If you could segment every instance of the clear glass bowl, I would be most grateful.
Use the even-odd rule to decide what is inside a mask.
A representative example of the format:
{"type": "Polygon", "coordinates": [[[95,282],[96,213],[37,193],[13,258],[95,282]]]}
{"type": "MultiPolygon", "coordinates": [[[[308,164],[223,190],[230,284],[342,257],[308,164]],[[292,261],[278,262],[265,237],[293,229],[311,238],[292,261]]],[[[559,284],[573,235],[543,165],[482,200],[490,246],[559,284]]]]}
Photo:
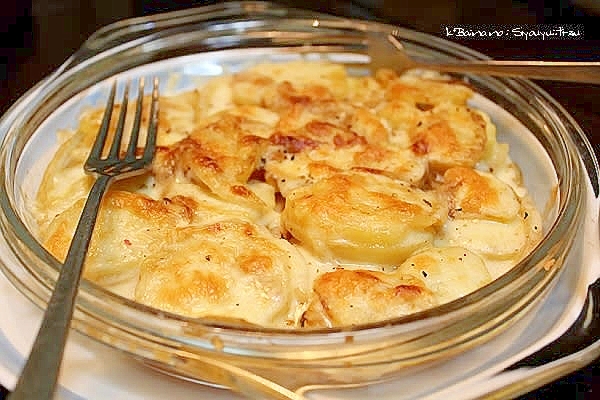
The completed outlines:
{"type": "MultiPolygon", "coordinates": [[[[88,281],[82,281],[73,327],[84,334],[123,351],[164,372],[183,377],[249,391],[264,377],[290,388],[313,384],[353,384],[383,380],[404,370],[443,360],[489,340],[538,306],[560,275],[561,267],[584,216],[586,198],[580,189],[588,177],[581,164],[598,166],[583,133],[570,116],[542,90],[527,80],[469,76],[468,80],[480,95],[475,101],[498,123],[498,139],[511,145],[511,157],[521,166],[529,192],[543,213],[545,232],[544,239],[526,259],[494,282],[459,300],[410,316],[352,328],[297,331],[252,328],[201,319],[191,319],[158,311],[114,294],[88,281]]],[[[0,226],[12,253],[10,260],[1,260],[3,272],[20,291],[42,308],[46,304],[61,266],[36,240],[28,204],[37,189],[40,172],[55,147],[55,128],[74,126],[80,107],[96,102],[113,76],[181,75],[177,85],[186,86],[201,78],[243,68],[259,61],[304,58],[330,59],[348,64],[354,74],[368,73],[373,67],[394,66],[394,49],[387,44],[386,35],[394,29],[410,54],[427,59],[484,59],[484,55],[432,36],[379,23],[344,19],[278,7],[269,3],[247,2],[212,6],[123,21],[97,31],[62,67],[19,99],[0,121],[1,153],[0,200],[2,211],[0,226]]]]}

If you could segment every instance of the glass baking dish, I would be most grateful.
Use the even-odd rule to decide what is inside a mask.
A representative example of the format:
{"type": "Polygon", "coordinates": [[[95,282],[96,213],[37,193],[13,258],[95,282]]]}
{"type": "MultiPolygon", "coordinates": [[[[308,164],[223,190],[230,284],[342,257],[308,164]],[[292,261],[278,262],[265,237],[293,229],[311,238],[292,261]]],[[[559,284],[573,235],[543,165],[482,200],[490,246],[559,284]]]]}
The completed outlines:
{"type": "MultiPolygon", "coordinates": [[[[158,370],[180,377],[229,387],[246,393],[264,389],[265,379],[292,389],[308,385],[352,385],[386,380],[410,369],[419,368],[450,358],[493,338],[539,306],[561,275],[563,264],[585,216],[587,198],[581,189],[588,178],[582,164],[598,165],[580,128],[553,99],[528,80],[467,76],[468,83],[479,93],[472,103],[490,113],[498,129],[498,141],[510,143],[512,159],[522,168],[527,188],[544,216],[544,240],[519,264],[492,283],[463,298],[423,312],[379,323],[345,328],[297,331],[255,328],[202,319],[193,319],[158,311],[112,293],[88,281],[82,282],[73,325],[77,331],[125,352],[158,370]]],[[[322,59],[345,63],[353,74],[369,74],[374,68],[394,65],[394,50],[385,38],[393,30],[411,55],[427,59],[485,59],[483,55],[440,38],[379,23],[345,19],[257,2],[239,2],[204,7],[123,21],[109,26],[92,35],[69,60],[15,103],[0,122],[2,172],[0,179],[1,227],[15,260],[2,260],[2,271],[17,288],[40,307],[45,307],[61,266],[36,240],[29,205],[39,185],[40,172],[56,147],[56,129],[74,126],[81,108],[98,102],[115,76],[121,80],[159,75],[165,91],[185,89],[208,77],[239,70],[259,62],[299,59],[322,59]],[[177,85],[167,87],[168,78],[177,74],[177,85]]]]}

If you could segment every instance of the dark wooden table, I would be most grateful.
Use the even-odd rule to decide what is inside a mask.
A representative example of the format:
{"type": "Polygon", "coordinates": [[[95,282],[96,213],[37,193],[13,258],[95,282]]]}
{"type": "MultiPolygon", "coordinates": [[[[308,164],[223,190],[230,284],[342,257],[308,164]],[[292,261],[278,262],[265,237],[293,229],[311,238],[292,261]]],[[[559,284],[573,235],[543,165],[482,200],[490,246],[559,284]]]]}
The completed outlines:
{"type": "MultiPolygon", "coordinates": [[[[0,113],[4,112],[19,96],[54,69],[76,50],[85,38],[100,26],[128,17],[189,6],[191,1],[130,0],[81,2],[76,0],[25,1],[10,0],[0,7],[0,92],[0,113]]],[[[439,0],[420,0],[419,4],[431,3],[433,8],[415,7],[400,7],[395,3],[381,0],[343,1],[318,1],[304,0],[301,4],[307,8],[343,15],[377,19],[443,36],[440,23],[490,23],[499,24],[522,23],[583,23],[585,30],[585,40],[537,41],[463,40],[459,42],[498,59],[525,59],[600,60],[600,38],[597,33],[600,19],[570,5],[568,1],[524,0],[497,0],[495,8],[491,10],[471,0],[458,1],[456,7],[448,8],[450,3],[439,0]]],[[[560,102],[577,120],[592,142],[596,155],[600,157],[600,86],[570,83],[538,82],[541,86],[560,102]]],[[[543,398],[547,399],[562,398],[590,399],[600,392],[600,359],[585,368],[522,397],[526,399],[543,398]]],[[[298,6],[298,2],[286,1],[298,6]]]]}

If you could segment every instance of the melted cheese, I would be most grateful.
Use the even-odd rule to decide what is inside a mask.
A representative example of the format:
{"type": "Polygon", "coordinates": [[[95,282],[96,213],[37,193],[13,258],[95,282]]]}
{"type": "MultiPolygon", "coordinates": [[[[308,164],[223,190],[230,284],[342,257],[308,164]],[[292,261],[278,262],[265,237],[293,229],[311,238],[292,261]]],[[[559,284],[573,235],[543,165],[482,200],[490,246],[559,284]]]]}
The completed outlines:
{"type": "MultiPolygon", "coordinates": [[[[162,200],[154,200],[140,194],[114,190],[105,195],[89,249],[84,276],[103,285],[116,284],[128,279],[136,279],[141,262],[152,253],[152,249],[172,234],[175,227],[188,225],[194,217],[195,204],[188,198],[178,197],[162,200]]],[[[82,197],[64,212],[60,214],[52,221],[42,237],[47,249],[61,261],[65,257],[84,202],[82,197]]]]}
{"type": "MultiPolygon", "coordinates": [[[[113,184],[103,201],[85,265],[85,277],[146,305],[177,314],[280,328],[325,327],[370,323],[415,313],[469,294],[508,270],[532,249],[541,238],[541,218],[525,190],[519,169],[510,159],[508,145],[497,142],[495,128],[487,114],[466,105],[473,92],[467,85],[432,75],[398,75],[387,69],[366,77],[350,77],[341,64],[298,62],[260,65],[232,75],[217,77],[190,91],[161,97],[157,151],[151,172],[113,184]]],[[[65,138],[45,172],[36,202],[40,241],[56,258],[64,259],[92,178],[84,174],[82,166],[101,121],[102,109],[91,109],[83,113],[76,131],[59,133],[65,138]]],[[[142,133],[147,125],[147,108],[142,121],[142,133]]]]}
{"type": "Polygon", "coordinates": [[[476,254],[464,248],[458,247],[443,247],[439,248],[431,248],[417,252],[410,257],[398,268],[398,272],[420,278],[431,292],[436,294],[437,302],[444,303],[459,298],[491,282],[492,278],[483,259],[476,254]]]}
{"type": "Polygon", "coordinates": [[[313,300],[303,315],[302,326],[307,327],[326,327],[352,325],[364,323],[370,323],[403,316],[432,307],[438,304],[435,295],[426,286],[422,280],[410,275],[384,273],[364,270],[339,270],[321,275],[315,280],[313,300]]]}
{"type": "Polygon", "coordinates": [[[520,258],[540,240],[541,236],[539,215],[528,200],[521,200],[512,187],[491,174],[464,167],[458,167],[447,170],[444,175],[441,189],[447,196],[450,209],[449,217],[439,235],[437,244],[444,246],[463,246],[490,260],[515,260],[520,258]]]}
{"type": "Polygon", "coordinates": [[[304,262],[296,249],[283,239],[274,239],[270,232],[246,221],[236,220],[226,220],[203,226],[192,226],[175,230],[154,254],[143,261],[139,280],[135,292],[135,299],[139,302],[165,310],[190,316],[223,317],[238,319],[259,325],[291,327],[296,326],[295,309],[305,302],[310,288],[306,273],[302,266],[304,262]]]}
{"type": "Polygon", "coordinates": [[[309,248],[318,256],[326,260],[336,260],[342,262],[357,262],[390,265],[404,259],[417,249],[430,244],[434,238],[436,225],[441,224],[442,217],[436,196],[424,191],[376,174],[360,173],[336,174],[312,184],[302,186],[293,191],[287,196],[286,205],[281,217],[282,226],[298,241],[309,248]]]}

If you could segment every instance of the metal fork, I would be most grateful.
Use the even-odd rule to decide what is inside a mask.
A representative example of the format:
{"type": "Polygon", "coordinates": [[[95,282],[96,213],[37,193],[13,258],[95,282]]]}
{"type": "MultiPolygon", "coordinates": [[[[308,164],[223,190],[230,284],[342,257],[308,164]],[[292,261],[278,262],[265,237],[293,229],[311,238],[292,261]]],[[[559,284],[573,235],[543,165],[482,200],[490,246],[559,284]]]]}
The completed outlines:
{"type": "Polygon", "coordinates": [[[28,359],[17,382],[15,389],[9,396],[10,400],[24,399],[33,400],[51,399],[54,394],[61,363],[74,309],[75,300],[84,263],[103,195],[111,183],[116,180],[142,173],[151,165],[155,151],[158,113],[158,79],[154,78],[147,135],[142,156],[138,155],[138,142],[141,123],[144,88],[144,81],[140,80],[134,120],[126,152],[122,156],[121,151],[128,100],[129,84],[125,89],[114,136],[106,157],[103,156],[103,150],[107,146],[108,132],[113,110],[117,82],[113,83],[99,132],[84,167],[86,172],[97,176],[86,201],[71,244],[43,318],[42,323],[28,359]]]}
{"type": "Polygon", "coordinates": [[[387,38],[397,51],[393,53],[386,53],[394,57],[393,65],[397,71],[402,72],[409,69],[420,68],[434,70],[442,72],[479,74],[496,76],[523,77],[546,80],[565,81],[585,83],[600,84],[600,62],[592,61],[587,62],[581,61],[558,61],[500,60],[462,60],[441,62],[435,61],[423,61],[410,57],[400,40],[395,36],[393,31],[387,38]]]}

